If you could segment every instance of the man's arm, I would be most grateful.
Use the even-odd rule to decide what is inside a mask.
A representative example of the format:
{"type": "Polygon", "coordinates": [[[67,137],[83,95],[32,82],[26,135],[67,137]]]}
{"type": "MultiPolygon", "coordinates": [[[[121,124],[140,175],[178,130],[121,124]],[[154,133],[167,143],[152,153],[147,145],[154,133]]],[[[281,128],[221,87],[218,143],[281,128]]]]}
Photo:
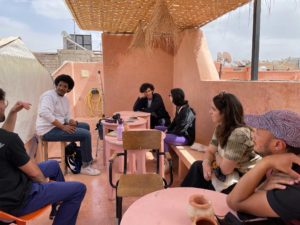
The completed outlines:
{"type": "Polygon", "coordinates": [[[26,164],[18,168],[22,171],[29,177],[34,181],[40,183],[45,183],[49,182],[49,178],[46,178],[43,174],[39,167],[30,159],[26,164]]]}
{"type": "Polygon", "coordinates": [[[229,207],[236,211],[240,211],[249,213],[257,216],[266,217],[278,217],[278,216],[271,207],[267,199],[266,195],[267,191],[255,191],[258,185],[269,169],[275,169],[282,172],[287,174],[293,177],[295,182],[299,182],[300,178],[300,174],[299,174],[292,170],[292,163],[300,164],[300,158],[293,154],[280,154],[266,157],[262,160],[252,169],[243,176],[229,195],[228,194],[227,201],[229,207]]]}
{"type": "Polygon", "coordinates": [[[18,101],[11,109],[2,127],[4,129],[8,131],[13,132],[14,130],[17,117],[17,113],[23,109],[29,110],[31,105],[30,103],[26,102],[24,102],[18,101]]]}
{"type": "Polygon", "coordinates": [[[133,111],[142,111],[145,107],[143,104],[145,97],[138,97],[135,103],[134,102],[133,111]]]}

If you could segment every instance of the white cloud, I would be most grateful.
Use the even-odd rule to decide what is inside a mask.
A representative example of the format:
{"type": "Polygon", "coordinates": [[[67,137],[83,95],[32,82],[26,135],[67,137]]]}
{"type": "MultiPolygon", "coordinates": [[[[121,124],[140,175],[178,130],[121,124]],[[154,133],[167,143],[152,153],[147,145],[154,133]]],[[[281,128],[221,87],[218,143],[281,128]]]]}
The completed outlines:
{"type": "Polygon", "coordinates": [[[54,19],[70,19],[72,18],[68,9],[63,0],[32,0],[31,3],[32,6],[36,13],[40,15],[54,19]]]}
{"type": "Polygon", "coordinates": [[[27,25],[21,22],[13,20],[13,19],[5,17],[0,17],[1,37],[16,36],[20,36],[23,41],[27,47],[33,51],[51,51],[55,53],[56,49],[62,48],[62,39],[60,35],[61,34],[52,34],[40,33],[36,31],[34,31],[27,25]]]}
{"type": "MultiPolygon", "coordinates": [[[[289,3],[285,0],[278,0],[274,1],[266,0],[262,2],[261,24],[260,37],[260,59],[277,59],[289,57],[300,57],[300,47],[299,43],[300,39],[300,25],[299,21],[300,15],[300,0],[288,1],[289,3]]],[[[208,45],[214,59],[216,58],[218,52],[227,51],[231,53],[234,60],[245,59],[251,59],[252,37],[252,26],[253,12],[252,3],[240,8],[226,15],[207,25],[202,28],[207,38],[208,45]]]]}

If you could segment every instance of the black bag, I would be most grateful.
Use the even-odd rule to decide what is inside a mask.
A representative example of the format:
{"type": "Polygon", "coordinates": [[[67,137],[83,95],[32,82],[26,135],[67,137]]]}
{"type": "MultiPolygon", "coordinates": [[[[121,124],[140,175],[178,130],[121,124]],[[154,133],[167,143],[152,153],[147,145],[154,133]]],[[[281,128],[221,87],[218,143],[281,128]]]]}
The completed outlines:
{"type": "Polygon", "coordinates": [[[66,146],[65,149],[65,162],[67,166],[72,172],[72,173],[76,174],[80,173],[82,164],[82,160],[81,153],[80,149],[75,142],[72,142],[66,146]]]}
{"type": "Polygon", "coordinates": [[[224,218],[221,219],[217,217],[218,223],[221,225],[283,225],[285,224],[281,219],[277,218],[260,218],[249,214],[243,213],[238,212],[237,215],[238,213],[239,218],[230,212],[226,214],[224,218]]]}

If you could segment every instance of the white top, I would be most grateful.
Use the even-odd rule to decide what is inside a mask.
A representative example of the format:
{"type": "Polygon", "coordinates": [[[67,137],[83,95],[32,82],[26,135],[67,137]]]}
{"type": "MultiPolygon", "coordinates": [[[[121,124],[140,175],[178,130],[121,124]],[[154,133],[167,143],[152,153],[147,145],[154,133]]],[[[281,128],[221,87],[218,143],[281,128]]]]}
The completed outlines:
{"type": "Polygon", "coordinates": [[[59,121],[60,123],[64,124],[65,122],[69,122],[71,116],[69,102],[66,96],[59,96],[54,89],[53,90],[45,91],[40,98],[39,104],[38,113],[36,124],[36,133],[39,135],[43,135],[45,134],[55,127],[52,123],[55,119],[59,121]]]}

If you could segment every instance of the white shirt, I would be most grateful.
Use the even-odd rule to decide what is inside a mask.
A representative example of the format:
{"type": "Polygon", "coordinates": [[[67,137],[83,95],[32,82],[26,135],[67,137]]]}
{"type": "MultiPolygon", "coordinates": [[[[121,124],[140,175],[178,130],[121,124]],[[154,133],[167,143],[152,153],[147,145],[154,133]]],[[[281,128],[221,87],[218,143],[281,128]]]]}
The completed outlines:
{"type": "Polygon", "coordinates": [[[51,90],[44,92],[40,98],[39,104],[38,113],[36,124],[36,133],[39,135],[44,135],[55,127],[52,123],[56,120],[63,124],[70,121],[71,116],[69,102],[66,96],[59,96],[56,92],[55,90],[51,90]]]}

